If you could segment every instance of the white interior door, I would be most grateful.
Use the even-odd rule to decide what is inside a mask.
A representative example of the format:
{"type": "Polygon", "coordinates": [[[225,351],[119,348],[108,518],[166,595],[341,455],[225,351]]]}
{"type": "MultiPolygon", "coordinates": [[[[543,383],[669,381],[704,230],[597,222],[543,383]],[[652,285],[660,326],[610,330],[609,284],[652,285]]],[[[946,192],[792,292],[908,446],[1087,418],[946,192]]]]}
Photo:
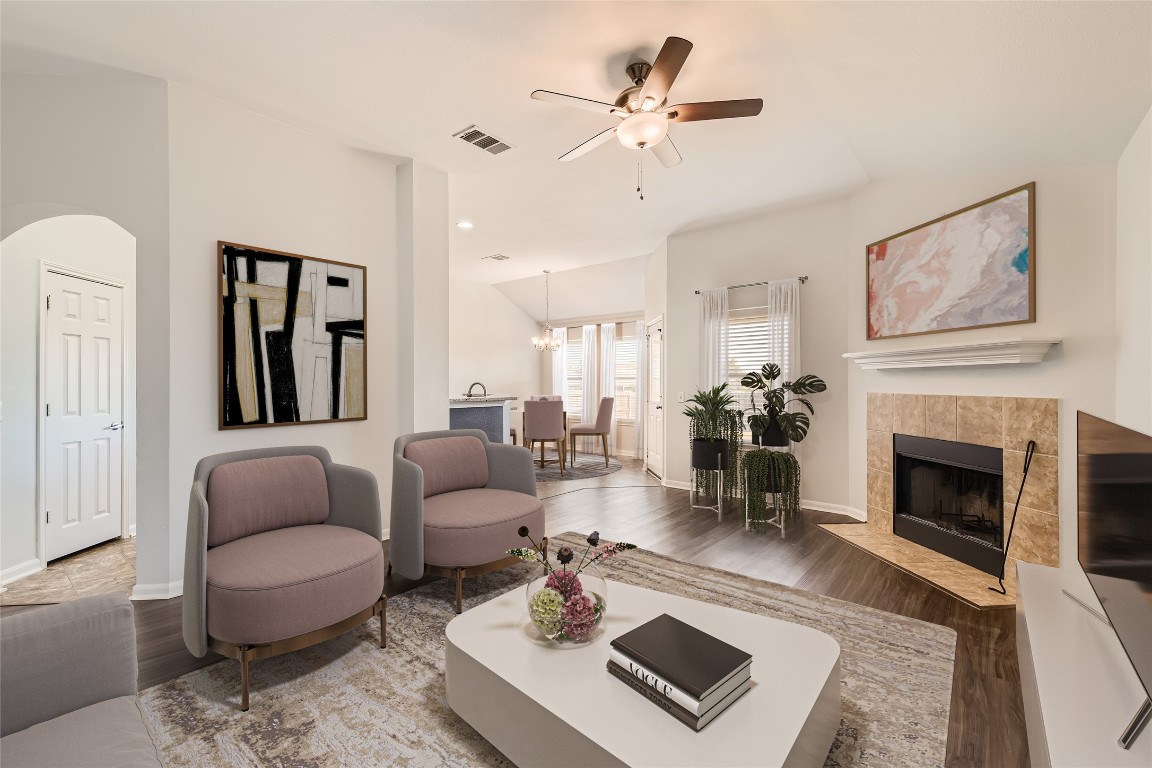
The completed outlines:
{"type": "Polygon", "coordinates": [[[46,554],[48,561],[122,535],[123,515],[123,288],[50,271],[45,274],[46,314],[42,335],[45,407],[42,489],[44,494],[46,554]]]}
{"type": "Polygon", "coordinates": [[[647,326],[648,340],[648,358],[646,362],[647,381],[646,392],[647,431],[645,443],[645,461],[646,469],[662,479],[664,472],[664,459],[663,454],[664,436],[663,389],[663,350],[662,317],[647,326]]]}

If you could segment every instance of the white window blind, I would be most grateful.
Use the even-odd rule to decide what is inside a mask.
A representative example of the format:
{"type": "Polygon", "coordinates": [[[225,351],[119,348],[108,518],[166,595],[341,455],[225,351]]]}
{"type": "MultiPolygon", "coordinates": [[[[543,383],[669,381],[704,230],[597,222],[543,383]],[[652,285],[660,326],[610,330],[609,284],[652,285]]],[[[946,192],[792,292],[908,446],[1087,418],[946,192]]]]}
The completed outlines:
{"type": "Polygon", "coordinates": [[[615,350],[616,358],[615,402],[614,407],[616,419],[630,421],[634,420],[636,412],[637,374],[637,339],[634,328],[625,328],[626,324],[617,325],[618,331],[615,350]]]}
{"type": "Polygon", "coordinates": [[[777,384],[791,380],[792,372],[788,370],[790,329],[791,319],[785,316],[778,316],[770,320],[764,306],[730,310],[728,341],[729,365],[728,390],[737,397],[738,408],[748,411],[751,391],[741,386],[741,378],[748,372],[757,371],[766,363],[775,363],[781,366],[782,375],[777,384]]]}
{"type": "Polygon", "coordinates": [[[583,345],[582,330],[578,328],[569,328],[568,333],[568,339],[566,344],[565,377],[563,393],[566,413],[572,416],[579,417],[583,409],[583,345]]]}

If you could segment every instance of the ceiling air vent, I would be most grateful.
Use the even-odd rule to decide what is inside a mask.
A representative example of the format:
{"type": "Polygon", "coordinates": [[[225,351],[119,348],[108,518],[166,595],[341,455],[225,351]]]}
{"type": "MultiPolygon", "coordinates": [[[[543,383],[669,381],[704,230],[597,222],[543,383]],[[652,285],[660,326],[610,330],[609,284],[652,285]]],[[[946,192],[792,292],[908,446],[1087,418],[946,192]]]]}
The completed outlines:
{"type": "Polygon", "coordinates": [[[499,154],[511,148],[508,144],[480,130],[475,125],[471,125],[453,135],[455,138],[459,138],[480,148],[492,154],[499,154]]]}
{"type": "Polygon", "coordinates": [[[487,259],[498,261],[502,261],[510,259],[510,257],[506,255],[497,253],[489,256],[482,257],[481,256],[482,260],[487,259]]]}

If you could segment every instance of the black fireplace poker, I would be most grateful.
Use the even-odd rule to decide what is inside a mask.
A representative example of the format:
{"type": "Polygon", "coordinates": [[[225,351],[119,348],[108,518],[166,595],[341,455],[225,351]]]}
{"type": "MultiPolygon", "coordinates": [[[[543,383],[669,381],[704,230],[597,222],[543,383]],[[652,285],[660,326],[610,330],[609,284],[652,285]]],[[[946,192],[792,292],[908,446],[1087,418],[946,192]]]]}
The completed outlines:
{"type": "Polygon", "coordinates": [[[1008,535],[1004,545],[1002,561],[998,577],[999,587],[987,587],[991,591],[997,592],[1006,596],[1006,589],[1004,585],[1005,570],[1016,517],[1022,496],[1023,489],[1028,475],[1031,461],[1036,448],[1035,440],[1029,440],[1027,444],[1024,458],[1021,482],[1014,508],[1008,535]]]}

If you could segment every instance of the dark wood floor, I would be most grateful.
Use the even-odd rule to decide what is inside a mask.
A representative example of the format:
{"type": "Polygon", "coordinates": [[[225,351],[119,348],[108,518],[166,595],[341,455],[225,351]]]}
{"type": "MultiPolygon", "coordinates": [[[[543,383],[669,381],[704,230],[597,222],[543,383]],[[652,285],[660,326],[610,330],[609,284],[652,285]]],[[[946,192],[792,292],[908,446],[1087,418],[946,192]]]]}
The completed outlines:
{"type": "MultiPolygon", "coordinates": [[[[958,635],[948,739],[947,766],[1027,766],[1028,756],[1015,643],[1014,610],[977,611],[816,527],[819,522],[851,522],[847,517],[805,510],[783,541],[776,533],[745,533],[734,506],[718,524],[714,513],[689,509],[688,492],[662,488],[633,462],[625,462],[623,471],[586,481],[541,483],[538,494],[545,499],[549,532],[599,530],[605,539],[630,541],[644,548],[698,564],[722,568],[953,628],[958,635]]],[[[195,659],[185,650],[180,633],[181,599],[135,603],[141,690],[222,658],[195,659]]],[[[397,594],[420,584],[394,576],[389,578],[388,594],[397,594]]]]}

